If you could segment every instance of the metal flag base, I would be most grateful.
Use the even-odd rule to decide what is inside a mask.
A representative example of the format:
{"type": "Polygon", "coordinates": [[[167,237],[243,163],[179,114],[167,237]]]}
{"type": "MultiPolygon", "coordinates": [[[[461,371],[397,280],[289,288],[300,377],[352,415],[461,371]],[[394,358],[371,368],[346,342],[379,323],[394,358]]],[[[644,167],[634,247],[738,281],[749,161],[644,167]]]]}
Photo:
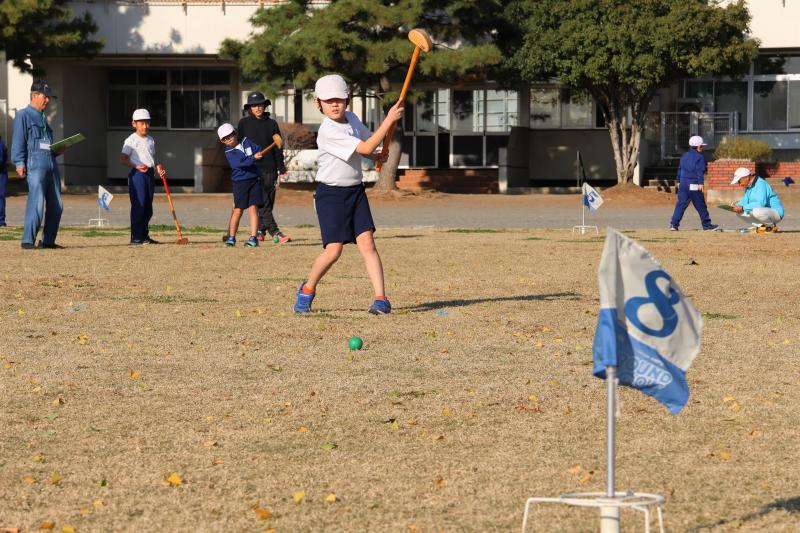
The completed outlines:
{"type": "Polygon", "coordinates": [[[655,507],[658,524],[658,532],[664,533],[663,512],[664,498],[659,495],[647,493],[621,492],[616,492],[615,497],[610,498],[603,492],[592,492],[590,493],[569,493],[556,497],[531,497],[526,502],[523,520],[522,532],[526,533],[530,509],[534,504],[551,503],[562,504],[579,507],[592,507],[599,508],[601,513],[601,532],[610,531],[619,531],[619,515],[621,509],[630,509],[640,512],[644,515],[644,533],[651,533],[651,508],[655,507]]]}
{"type": "Polygon", "coordinates": [[[102,212],[101,207],[98,207],[98,217],[89,220],[88,226],[95,226],[100,227],[109,226],[109,220],[102,217],[102,212]]]}
{"type": "Polygon", "coordinates": [[[599,233],[598,227],[593,225],[576,225],[578,226],[573,226],[572,231],[573,233],[578,232],[582,235],[589,232],[589,231],[593,229],[597,235],[597,233],[599,233]]]}

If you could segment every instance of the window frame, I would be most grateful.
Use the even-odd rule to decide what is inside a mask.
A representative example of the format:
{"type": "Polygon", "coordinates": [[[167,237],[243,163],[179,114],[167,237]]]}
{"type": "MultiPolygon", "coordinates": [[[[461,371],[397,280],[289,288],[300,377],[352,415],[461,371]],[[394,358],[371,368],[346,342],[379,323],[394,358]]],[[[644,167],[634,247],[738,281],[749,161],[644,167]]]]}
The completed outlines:
{"type": "MultiPolygon", "coordinates": [[[[207,68],[203,67],[191,68],[159,67],[143,68],[109,67],[109,79],[112,71],[122,71],[135,72],[135,83],[113,84],[110,79],[106,89],[107,100],[106,119],[106,130],[129,130],[129,125],[114,125],[110,124],[112,100],[109,95],[113,91],[133,91],[136,96],[136,108],[140,106],[140,93],[145,90],[160,91],[166,91],[166,126],[152,126],[150,131],[213,131],[217,126],[203,127],[203,92],[213,92],[215,104],[220,93],[228,93],[228,105],[226,121],[229,119],[234,101],[233,88],[234,73],[229,68],[207,68]],[[198,127],[172,127],[172,92],[194,91],[198,93],[198,127]],[[152,85],[140,83],[140,71],[163,71],[166,75],[166,84],[152,85]],[[203,71],[223,71],[228,73],[229,84],[202,84],[203,71]],[[183,84],[183,75],[179,83],[173,83],[173,72],[182,72],[186,70],[197,71],[198,83],[194,84],[183,84]]],[[[220,114],[225,115],[225,110],[220,114]]]]}

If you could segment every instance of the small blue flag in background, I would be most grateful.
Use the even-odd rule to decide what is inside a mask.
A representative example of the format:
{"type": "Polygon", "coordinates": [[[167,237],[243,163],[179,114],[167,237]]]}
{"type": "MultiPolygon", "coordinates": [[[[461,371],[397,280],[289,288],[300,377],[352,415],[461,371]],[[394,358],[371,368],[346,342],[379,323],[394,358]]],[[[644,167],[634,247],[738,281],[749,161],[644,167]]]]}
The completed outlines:
{"type": "Polygon", "coordinates": [[[583,205],[584,205],[590,208],[592,212],[597,211],[604,201],[597,191],[587,183],[584,181],[582,189],[582,195],[583,205]]]}
{"type": "Polygon", "coordinates": [[[644,247],[609,227],[598,273],[600,293],[600,309],[593,347],[593,372],[596,377],[605,379],[607,366],[616,366],[620,384],[635,388],[653,397],[666,406],[673,414],[677,414],[687,403],[689,394],[685,373],[699,352],[703,323],[701,315],[685,297],[670,276],[644,247]]]}

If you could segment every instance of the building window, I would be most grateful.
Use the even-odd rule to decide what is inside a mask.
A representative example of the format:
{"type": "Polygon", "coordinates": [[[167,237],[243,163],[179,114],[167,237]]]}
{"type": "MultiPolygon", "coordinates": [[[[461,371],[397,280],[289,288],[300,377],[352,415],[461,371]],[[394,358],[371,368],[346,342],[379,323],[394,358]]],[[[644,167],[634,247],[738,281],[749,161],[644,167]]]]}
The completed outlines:
{"type": "Polygon", "coordinates": [[[714,83],[714,90],[713,94],[714,110],[717,112],[735,112],[737,116],[737,122],[739,130],[744,130],[747,126],[748,86],[747,81],[719,81],[714,83]]]}
{"type": "Polygon", "coordinates": [[[108,128],[129,128],[133,110],[137,108],[147,108],[151,115],[151,125],[155,128],[180,129],[213,129],[230,119],[231,99],[230,92],[231,76],[229,70],[206,69],[112,69],[109,73],[108,128]]]}
{"type": "Polygon", "coordinates": [[[519,124],[518,109],[518,93],[514,91],[503,91],[492,89],[474,89],[472,90],[454,90],[450,92],[450,120],[451,128],[450,149],[451,167],[490,167],[499,165],[499,149],[507,145],[510,128],[519,124]]]}
{"type": "Polygon", "coordinates": [[[529,126],[533,129],[584,129],[604,127],[604,122],[593,100],[590,96],[568,90],[568,89],[550,86],[536,86],[531,88],[530,99],[530,115],[529,126]]]}
{"type": "Polygon", "coordinates": [[[449,92],[445,90],[431,90],[420,93],[414,103],[406,102],[402,125],[404,136],[400,163],[400,167],[434,168],[438,166],[439,133],[447,132],[449,123],[449,92]]]}
{"type": "Polygon", "coordinates": [[[753,130],[787,130],[787,94],[788,83],[785,81],[755,81],[753,85],[753,130]]]}

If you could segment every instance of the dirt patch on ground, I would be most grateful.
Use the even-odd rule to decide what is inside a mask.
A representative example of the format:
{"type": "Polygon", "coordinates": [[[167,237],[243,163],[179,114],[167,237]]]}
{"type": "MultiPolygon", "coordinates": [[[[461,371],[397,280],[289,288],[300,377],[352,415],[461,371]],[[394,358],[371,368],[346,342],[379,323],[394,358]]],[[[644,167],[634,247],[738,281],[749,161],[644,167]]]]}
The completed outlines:
{"type": "Polygon", "coordinates": [[[650,205],[657,205],[661,206],[665,205],[674,204],[676,200],[675,194],[643,188],[633,184],[618,184],[612,187],[603,189],[600,193],[604,201],[606,201],[611,205],[618,207],[642,207],[650,205]]]}
{"type": "MultiPolygon", "coordinates": [[[[378,317],[365,313],[372,295],[360,256],[350,246],[320,286],[311,316],[293,316],[290,310],[298,286],[320,248],[316,229],[292,228],[295,244],[225,249],[217,235],[187,228],[192,244],[129,248],[125,230],[63,229],[58,239],[67,249],[20,251],[17,228],[2,233],[0,284],[0,390],[4,399],[0,417],[0,526],[32,531],[47,521],[85,531],[510,531],[518,528],[527,496],[604,490],[604,382],[591,377],[591,348],[598,308],[596,272],[604,240],[557,231],[382,229],[378,239],[394,313],[378,317]],[[348,339],[356,334],[365,340],[362,351],[348,351],[348,339]]],[[[800,342],[798,233],[750,235],[691,232],[642,231],[630,233],[658,258],[706,317],[702,351],[687,374],[692,399],[676,418],[655,401],[635,391],[622,390],[618,448],[618,487],[665,495],[669,531],[790,531],[798,522],[797,489],[800,477],[792,462],[800,435],[796,421],[800,389],[796,368],[800,342]]],[[[552,530],[585,531],[596,528],[595,513],[561,514],[553,507],[537,510],[533,519],[552,530]]],[[[640,528],[639,518],[623,515],[629,527],[640,528]]]]}

